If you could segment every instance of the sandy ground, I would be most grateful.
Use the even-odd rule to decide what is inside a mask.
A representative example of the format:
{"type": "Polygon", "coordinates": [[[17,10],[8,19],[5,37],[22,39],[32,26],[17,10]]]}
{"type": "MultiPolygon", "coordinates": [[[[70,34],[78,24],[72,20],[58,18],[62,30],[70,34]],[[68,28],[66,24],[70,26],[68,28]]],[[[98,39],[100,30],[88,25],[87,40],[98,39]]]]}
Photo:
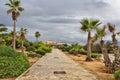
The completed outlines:
{"type": "Polygon", "coordinates": [[[113,80],[113,74],[108,74],[106,71],[106,69],[104,65],[103,60],[95,60],[92,62],[85,62],[86,56],[85,55],[81,55],[77,56],[65,53],[67,54],[65,55],[67,55],[71,58],[78,63],[82,64],[83,67],[91,71],[96,74],[100,77],[104,78],[106,80],[113,80]]]}

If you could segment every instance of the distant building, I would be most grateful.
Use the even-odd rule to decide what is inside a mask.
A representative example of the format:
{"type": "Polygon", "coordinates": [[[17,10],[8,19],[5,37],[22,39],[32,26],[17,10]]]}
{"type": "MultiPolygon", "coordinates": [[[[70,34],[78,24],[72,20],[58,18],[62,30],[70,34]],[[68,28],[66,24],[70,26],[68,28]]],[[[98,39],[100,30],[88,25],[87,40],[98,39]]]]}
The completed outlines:
{"type": "Polygon", "coordinates": [[[59,42],[52,40],[45,40],[41,42],[45,43],[43,44],[54,45],[61,45],[66,43],[59,42]]]}

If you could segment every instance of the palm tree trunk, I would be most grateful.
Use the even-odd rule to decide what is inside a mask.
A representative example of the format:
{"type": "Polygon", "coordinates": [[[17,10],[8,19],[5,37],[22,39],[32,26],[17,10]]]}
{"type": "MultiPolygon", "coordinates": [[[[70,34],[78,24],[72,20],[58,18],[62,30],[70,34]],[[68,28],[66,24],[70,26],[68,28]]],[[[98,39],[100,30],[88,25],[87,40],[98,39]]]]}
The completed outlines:
{"type": "Polygon", "coordinates": [[[115,71],[119,69],[120,69],[120,57],[118,45],[116,38],[115,39],[116,35],[114,33],[112,36],[113,47],[113,51],[115,58],[114,62],[113,60],[114,69],[115,71]]]}
{"type": "Polygon", "coordinates": [[[113,66],[109,57],[107,51],[105,47],[104,42],[103,40],[100,41],[101,47],[101,48],[104,60],[105,65],[107,68],[108,73],[113,73],[114,72],[113,67],[113,66]]]}
{"type": "Polygon", "coordinates": [[[13,49],[16,49],[16,20],[14,20],[14,24],[13,31],[14,32],[13,37],[13,49]]]}
{"type": "Polygon", "coordinates": [[[22,40],[21,52],[24,53],[24,44],[23,46],[24,41],[22,40]]]}
{"type": "Polygon", "coordinates": [[[93,61],[91,57],[91,42],[92,44],[91,37],[91,32],[88,32],[88,36],[87,47],[87,57],[85,61],[93,61]]]}

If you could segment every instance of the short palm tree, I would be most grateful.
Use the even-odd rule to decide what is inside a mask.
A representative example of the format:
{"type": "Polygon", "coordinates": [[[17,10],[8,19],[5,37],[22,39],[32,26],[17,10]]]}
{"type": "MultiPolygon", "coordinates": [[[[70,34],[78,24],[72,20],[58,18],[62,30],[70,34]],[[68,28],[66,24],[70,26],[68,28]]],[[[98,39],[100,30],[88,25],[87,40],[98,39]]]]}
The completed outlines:
{"type": "Polygon", "coordinates": [[[24,44],[25,36],[27,32],[27,29],[21,28],[19,32],[21,41],[22,41],[21,46],[21,52],[24,53],[24,44]]]}
{"type": "Polygon", "coordinates": [[[1,43],[3,39],[2,40],[2,35],[3,33],[1,32],[6,32],[7,31],[7,27],[6,29],[4,24],[0,24],[0,43],[1,43]]]}
{"type": "Polygon", "coordinates": [[[35,32],[36,42],[38,42],[38,38],[42,35],[38,32],[39,31],[35,32]]]}
{"type": "Polygon", "coordinates": [[[24,11],[24,7],[23,9],[20,5],[20,0],[9,0],[9,3],[4,4],[10,7],[9,11],[8,9],[7,11],[8,15],[10,12],[12,15],[12,19],[14,22],[13,33],[14,31],[13,40],[13,48],[16,49],[16,23],[17,19],[20,14],[20,12],[24,11]]]}
{"type": "Polygon", "coordinates": [[[107,50],[104,43],[103,37],[105,37],[106,33],[105,28],[106,30],[106,26],[105,26],[101,29],[102,28],[97,28],[96,31],[96,33],[93,39],[96,40],[100,39],[101,51],[102,49],[101,53],[102,52],[104,60],[105,65],[108,69],[109,74],[110,73],[113,73],[114,72],[112,64],[107,52],[107,50]]]}
{"type": "Polygon", "coordinates": [[[92,61],[91,54],[91,45],[92,43],[91,32],[94,28],[95,29],[101,24],[99,20],[93,19],[82,19],[80,22],[82,26],[81,29],[83,31],[87,32],[88,33],[87,44],[87,56],[86,61],[92,61]]]}
{"type": "Polygon", "coordinates": [[[113,47],[113,51],[115,56],[114,65],[114,69],[117,70],[120,68],[120,59],[119,50],[118,43],[116,37],[117,34],[120,34],[120,32],[117,32],[116,34],[115,30],[116,32],[115,25],[113,25],[109,23],[107,25],[109,30],[112,34],[112,39],[113,47]]]}
{"type": "Polygon", "coordinates": [[[6,32],[7,31],[7,27],[6,29],[4,24],[0,24],[0,34],[2,32],[6,32]]]}

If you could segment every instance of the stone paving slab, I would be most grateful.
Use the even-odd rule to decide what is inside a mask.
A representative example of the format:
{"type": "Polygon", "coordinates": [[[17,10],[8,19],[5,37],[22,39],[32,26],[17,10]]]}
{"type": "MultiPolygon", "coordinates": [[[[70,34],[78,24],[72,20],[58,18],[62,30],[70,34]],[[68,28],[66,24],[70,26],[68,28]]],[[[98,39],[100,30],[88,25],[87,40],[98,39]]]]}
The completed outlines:
{"type": "Polygon", "coordinates": [[[86,70],[81,66],[75,62],[67,56],[61,51],[57,49],[53,49],[52,52],[53,53],[48,53],[37,61],[30,69],[29,67],[28,73],[27,71],[26,75],[22,76],[17,78],[16,80],[101,80],[103,79],[98,79],[96,75],[92,74],[91,72],[86,70]],[[64,71],[66,73],[62,74],[59,73],[60,71],[64,71]],[[54,74],[54,71],[58,71],[58,72],[57,74],[54,74]]]}

